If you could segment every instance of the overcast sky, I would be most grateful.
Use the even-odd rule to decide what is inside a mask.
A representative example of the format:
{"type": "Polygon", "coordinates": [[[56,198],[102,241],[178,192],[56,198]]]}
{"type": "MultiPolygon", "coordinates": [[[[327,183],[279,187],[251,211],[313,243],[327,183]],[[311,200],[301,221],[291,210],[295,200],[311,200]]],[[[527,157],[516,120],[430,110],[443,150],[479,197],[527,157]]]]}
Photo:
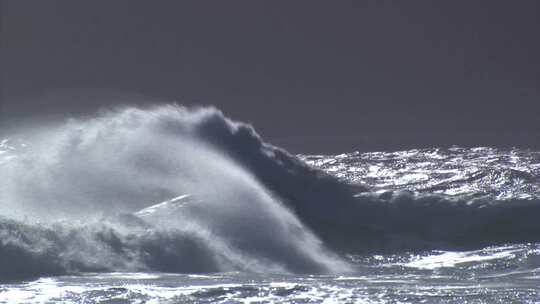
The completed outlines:
{"type": "Polygon", "coordinates": [[[264,137],[295,152],[334,152],[356,150],[377,150],[446,145],[497,145],[540,146],[540,0],[505,1],[431,1],[158,1],[110,0],[78,1],[68,0],[46,1],[1,0],[1,72],[0,127],[38,116],[88,114],[100,107],[121,102],[144,104],[162,101],[175,101],[190,105],[196,104],[215,105],[233,118],[251,122],[264,137]]]}

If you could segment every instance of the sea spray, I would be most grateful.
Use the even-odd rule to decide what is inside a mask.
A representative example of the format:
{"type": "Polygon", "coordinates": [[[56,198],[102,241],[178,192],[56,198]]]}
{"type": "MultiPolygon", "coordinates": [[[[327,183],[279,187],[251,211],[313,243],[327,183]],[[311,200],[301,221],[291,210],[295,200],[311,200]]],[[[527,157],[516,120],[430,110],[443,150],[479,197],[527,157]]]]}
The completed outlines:
{"type": "MultiPolygon", "coordinates": [[[[246,126],[227,121],[216,109],[188,109],[173,105],[144,110],[129,108],[107,113],[93,119],[73,121],[26,137],[28,148],[17,153],[15,158],[3,164],[0,200],[4,215],[14,219],[5,221],[2,232],[7,235],[2,241],[0,254],[25,253],[38,264],[51,265],[51,272],[134,270],[139,269],[178,272],[222,271],[233,270],[287,272],[343,272],[347,264],[325,248],[322,243],[280,200],[273,191],[267,188],[249,171],[204,134],[216,126],[207,123],[217,117],[223,120],[225,131],[233,133],[246,126]],[[169,213],[167,217],[144,217],[143,224],[128,230],[124,221],[139,210],[182,194],[188,194],[197,199],[180,210],[169,213]],[[108,223],[94,224],[104,217],[109,218],[108,223]]],[[[50,271],[47,267],[30,267],[39,273],[50,271]]],[[[8,268],[4,268],[3,275],[9,277],[8,268]]]]}

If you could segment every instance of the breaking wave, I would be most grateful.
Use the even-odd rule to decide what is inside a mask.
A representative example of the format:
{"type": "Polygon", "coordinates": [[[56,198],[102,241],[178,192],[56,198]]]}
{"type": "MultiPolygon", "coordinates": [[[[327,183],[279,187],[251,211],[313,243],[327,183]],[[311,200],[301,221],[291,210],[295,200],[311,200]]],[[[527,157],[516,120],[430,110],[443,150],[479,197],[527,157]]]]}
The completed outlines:
{"type": "Polygon", "coordinates": [[[420,194],[404,191],[373,192],[364,186],[347,183],[311,167],[285,151],[264,142],[249,125],[229,120],[219,110],[212,108],[187,108],[170,105],[146,109],[126,108],[108,112],[92,119],[71,120],[61,125],[18,135],[25,144],[4,140],[0,146],[0,280],[7,280],[39,275],[93,271],[123,271],[204,272],[237,271],[310,273],[328,273],[352,271],[352,266],[342,258],[343,254],[350,253],[459,246],[466,247],[490,243],[540,240],[540,203],[536,200],[461,200],[439,195],[420,194]]]}

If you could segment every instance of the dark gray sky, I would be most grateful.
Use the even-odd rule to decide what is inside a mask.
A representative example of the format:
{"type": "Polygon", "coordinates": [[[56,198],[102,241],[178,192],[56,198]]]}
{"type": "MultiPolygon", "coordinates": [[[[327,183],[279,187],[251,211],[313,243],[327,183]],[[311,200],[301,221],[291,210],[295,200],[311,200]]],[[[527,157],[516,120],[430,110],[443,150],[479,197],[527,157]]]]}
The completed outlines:
{"type": "Polygon", "coordinates": [[[0,126],[39,116],[89,113],[101,106],[129,101],[141,104],[158,101],[177,101],[187,104],[213,104],[235,119],[252,122],[264,137],[296,152],[333,152],[353,150],[378,150],[443,145],[540,146],[540,2],[535,0],[505,1],[488,0],[416,1],[160,1],[109,0],[79,1],[68,0],[46,1],[1,0],[1,73],[0,126]]]}

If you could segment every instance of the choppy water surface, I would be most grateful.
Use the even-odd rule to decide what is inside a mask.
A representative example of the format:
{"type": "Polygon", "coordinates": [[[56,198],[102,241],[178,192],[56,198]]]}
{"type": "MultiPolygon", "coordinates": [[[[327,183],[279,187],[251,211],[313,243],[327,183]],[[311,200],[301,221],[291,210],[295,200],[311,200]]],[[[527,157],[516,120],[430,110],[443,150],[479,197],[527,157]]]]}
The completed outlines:
{"type": "Polygon", "coordinates": [[[250,126],[229,120],[215,109],[188,109],[172,106],[143,110],[129,108],[91,119],[55,126],[39,134],[15,134],[12,139],[0,141],[0,303],[391,303],[540,303],[540,152],[516,149],[474,148],[425,149],[405,151],[294,156],[263,141],[250,126]]]}
{"type": "Polygon", "coordinates": [[[389,190],[399,189],[430,193],[436,193],[467,198],[484,197],[490,197],[494,199],[514,199],[523,198],[534,199],[540,197],[540,152],[527,150],[513,149],[507,150],[486,147],[470,148],[453,147],[449,148],[417,149],[405,151],[389,152],[353,153],[336,155],[300,156],[303,160],[340,178],[350,181],[369,185],[372,189],[389,190]]]}

